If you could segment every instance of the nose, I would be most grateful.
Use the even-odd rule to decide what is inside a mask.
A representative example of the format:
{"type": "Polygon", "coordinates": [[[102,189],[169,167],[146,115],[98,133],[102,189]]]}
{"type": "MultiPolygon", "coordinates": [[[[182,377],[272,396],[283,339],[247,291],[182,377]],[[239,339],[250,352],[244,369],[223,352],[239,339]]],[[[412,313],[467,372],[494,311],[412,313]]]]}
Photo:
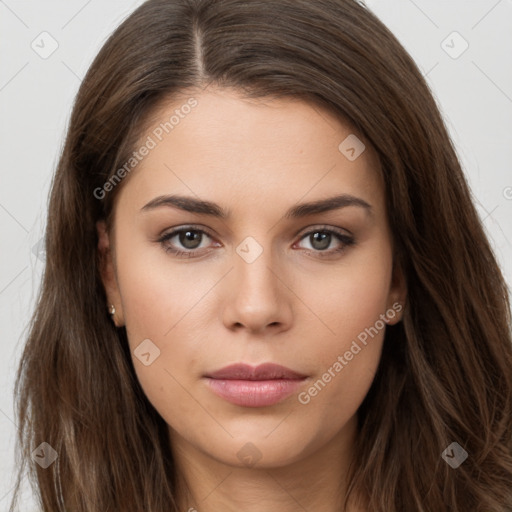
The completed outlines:
{"type": "Polygon", "coordinates": [[[292,318],[292,308],[291,299],[293,294],[286,282],[286,272],[278,266],[278,262],[273,258],[271,249],[265,248],[255,259],[248,257],[242,252],[233,254],[233,268],[226,278],[224,285],[226,289],[226,300],[223,312],[223,322],[229,330],[244,329],[255,334],[263,334],[270,330],[273,334],[289,328],[292,318]]]}

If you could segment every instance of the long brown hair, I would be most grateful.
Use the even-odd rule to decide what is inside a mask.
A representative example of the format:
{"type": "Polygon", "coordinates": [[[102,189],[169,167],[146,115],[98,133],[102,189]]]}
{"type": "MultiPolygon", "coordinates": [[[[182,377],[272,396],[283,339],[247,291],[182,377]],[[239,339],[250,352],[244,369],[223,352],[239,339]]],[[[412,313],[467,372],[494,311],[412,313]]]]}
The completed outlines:
{"type": "Polygon", "coordinates": [[[167,425],[145,397],[135,375],[124,328],[115,328],[108,315],[106,298],[100,277],[95,221],[112,217],[114,199],[129,175],[100,201],[94,191],[104,186],[129,157],[156,104],[214,84],[235,89],[250,97],[298,97],[329,111],[361,132],[377,151],[386,185],[387,205],[397,258],[406,276],[408,295],[403,322],[387,328],[381,362],[372,386],[358,412],[359,432],[355,458],[351,467],[349,493],[364,495],[371,512],[512,511],[512,348],[508,291],[474,206],[455,151],[433,96],[416,64],[388,29],[363,4],[350,0],[149,0],[128,17],[106,42],[87,73],[76,98],[63,151],[52,184],[46,231],[46,265],[39,297],[20,364],[15,387],[19,436],[20,470],[12,510],[26,464],[44,512],[177,511],[177,476],[167,437],[167,425]],[[46,470],[31,461],[31,452],[45,441],[59,456],[46,470]],[[455,470],[440,455],[454,441],[467,451],[469,457],[455,470]]]}

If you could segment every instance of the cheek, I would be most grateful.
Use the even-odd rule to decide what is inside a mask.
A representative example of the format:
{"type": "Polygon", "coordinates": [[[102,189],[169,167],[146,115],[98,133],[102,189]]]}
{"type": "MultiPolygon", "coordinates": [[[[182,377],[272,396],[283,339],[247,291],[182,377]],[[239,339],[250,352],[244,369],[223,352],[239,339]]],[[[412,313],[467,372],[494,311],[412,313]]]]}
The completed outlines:
{"type": "Polygon", "coordinates": [[[331,333],[325,339],[329,348],[328,352],[332,355],[332,351],[338,351],[350,346],[351,341],[368,328],[372,327],[387,310],[390,290],[392,261],[391,252],[388,245],[383,243],[371,251],[365,251],[355,252],[341,264],[337,267],[333,267],[331,272],[318,273],[313,281],[310,275],[304,275],[299,278],[303,281],[295,281],[302,291],[302,300],[318,317],[325,326],[324,333],[331,333]]]}
{"type": "Polygon", "coordinates": [[[145,241],[119,252],[118,267],[119,286],[122,299],[122,305],[127,331],[134,335],[160,339],[171,334],[174,327],[180,319],[185,317],[204,292],[205,286],[205,281],[198,278],[198,273],[193,271],[192,265],[172,265],[163,250],[145,247],[145,241]]]}
{"type": "Polygon", "coordinates": [[[315,439],[317,445],[325,442],[342,432],[343,428],[356,418],[357,412],[373,382],[380,359],[384,330],[377,335],[365,346],[360,343],[350,344],[338,350],[333,350],[329,361],[312,381],[308,387],[301,391],[297,398],[302,427],[304,435],[308,434],[315,439]]]}
{"type": "Polygon", "coordinates": [[[386,311],[384,301],[378,297],[358,303],[356,299],[346,304],[345,310],[338,310],[338,314],[331,324],[336,332],[336,337],[326,337],[317,343],[310,344],[308,357],[315,361],[317,371],[308,386],[303,389],[297,398],[304,420],[309,425],[308,429],[324,441],[335,435],[356,413],[368,392],[374,379],[380,361],[386,325],[380,317],[386,311]]]}
{"type": "MultiPolygon", "coordinates": [[[[384,245],[382,251],[358,255],[358,261],[337,270],[316,288],[309,287],[307,298],[309,304],[314,305],[323,324],[328,327],[330,334],[322,337],[321,343],[312,343],[302,348],[312,361],[316,361],[318,371],[311,384],[299,398],[299,402],[321,421],[325,421],[333,427],[328,429],[334,431],[355,413],[369,390],[379,363],[386,326],[383,317],[388,309],[388,296],[391,277],[391,254],[384,245]]],[[[310,340],[315,337],[311,331],[310,340]]]]}
{"type": "Polygon", "coordinates": [[[201,364],[205,351],[205,329],[201,329],[199,315],[207,306],[210,297],[204,296],[218,278],[214,276],[202,276],[190,265],[170,265],[164,253],[135,247],[123,247],[120,242],[117,268],[125,325],[136,376],[147,398],[168,423],[180,423],[180,418],[197,417],[198,405],[191,397],[191,380],[206,369],[201,364]]]}

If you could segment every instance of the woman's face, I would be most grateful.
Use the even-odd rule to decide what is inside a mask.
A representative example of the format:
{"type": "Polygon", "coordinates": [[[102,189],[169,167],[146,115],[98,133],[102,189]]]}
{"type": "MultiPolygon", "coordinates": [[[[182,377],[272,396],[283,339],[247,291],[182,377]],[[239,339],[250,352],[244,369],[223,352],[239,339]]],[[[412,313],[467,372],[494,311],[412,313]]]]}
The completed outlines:
{"type": "Polygon", "coordinates": [[[189,101],[175,102],[156,111],[154,124],[141,139],[135,168],[126,177],[115,204],[115,233],[108,237],[101,222],[98,226],[102,251],[110,244],[115,254],[103,276],[109,300],[116,307],[115,322],[126,327],[136,374],[147,397],[167,423],[174,450],[191,451],[230,465],[276,467],[295,462],[327,449],[333,458],[354,440],[357,410],[372,383],[380,358],[386,320],[390,325],[399,321],[405,291],[401,277],[392,273],[392,241],[386,213],[383,180],[379,177],[377,157],[368,143],[362,147],[362,137],[324,111],[297,100],[246,100],[231,90],[209,88],[189,101]],[[255,367],[268,362],[284,366],[304,378],[277,373],[262,374],[256,382],[239,373],[211,378],[213,373],[237,362],[255,367]],[[306,206],[336,197],[326,208],[306,206]]]}

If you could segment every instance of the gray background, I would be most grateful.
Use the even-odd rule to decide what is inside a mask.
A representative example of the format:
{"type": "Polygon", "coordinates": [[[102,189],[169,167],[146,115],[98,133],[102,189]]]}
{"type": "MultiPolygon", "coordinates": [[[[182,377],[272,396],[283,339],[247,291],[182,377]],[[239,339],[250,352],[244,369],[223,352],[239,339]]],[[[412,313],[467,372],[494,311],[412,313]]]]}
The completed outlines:
{"type": "MultiPolygon", "coordinates": [[[[0,71],[0,154],[1,158],[0,215],[0,322],[2,326],[0,372],[0,511],[7,510],[14,482],[14,442],[16,430],[13,409],[12,391],[14,376],[40,280],[45,258],[37,249],[44,232],[46,204],[50,181],[62,147],[73,100],[83,76],[101,46],[118,24],[142,2],[85,0],[45,1],[0,0],[0,45],[2,56],[0,71]],[[50,56],[44,55],[57,44],[57,48],[50,56]]],[[[367,4],[392,31],[412,55],[427,78],[443,115],[470,183],[478,209],[510,287],[512,277],[512,0],[367,0],[367,4]]],[[[21,512],[36,510],[30,489],[26,484],[21,512]]]]}

